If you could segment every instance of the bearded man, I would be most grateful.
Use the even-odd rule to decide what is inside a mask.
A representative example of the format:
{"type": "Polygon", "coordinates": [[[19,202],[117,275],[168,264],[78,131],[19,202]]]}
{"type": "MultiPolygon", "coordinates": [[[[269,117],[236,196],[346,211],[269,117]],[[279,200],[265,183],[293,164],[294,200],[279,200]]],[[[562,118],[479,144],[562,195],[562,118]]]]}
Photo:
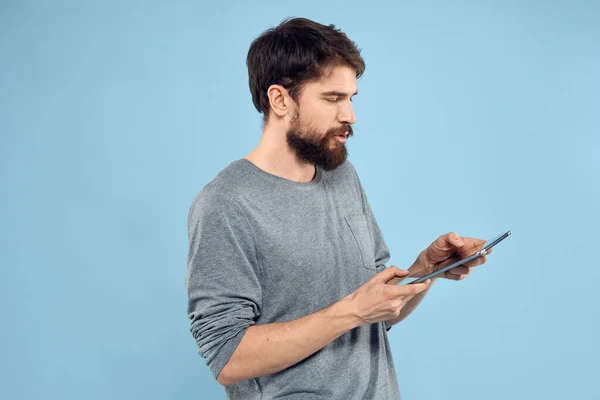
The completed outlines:
{"type": "MultiPolygon", "coordinates": [[[[187,284],[191,330],[202,356],[230,399],[400,399],[400,392],[386,331],[413,311],[430,288],[432,281],[411,285],[397,285],[406,275],[425,276],[451,257],[466,256],[482,246],[485,241],[450,233],[439,237],[419,255],[408,271],[385,265],[391,257],[355,169],[347,159],[346,141],[352,137],[356,119],[351,100],[357,93],[357,78],[364,74],[365,64],[356,46],[341,30],[301,18],[288,20],[262,34],[252,44],[246,57],[253,103],[265,119],[261,140],[253,151],[225,167],[194,199],[189,212],[189,243],[187,284]]],[[[473,266],[486,262],[484,257],[445,273],[445,279],[464,279],[473,266]]]]}

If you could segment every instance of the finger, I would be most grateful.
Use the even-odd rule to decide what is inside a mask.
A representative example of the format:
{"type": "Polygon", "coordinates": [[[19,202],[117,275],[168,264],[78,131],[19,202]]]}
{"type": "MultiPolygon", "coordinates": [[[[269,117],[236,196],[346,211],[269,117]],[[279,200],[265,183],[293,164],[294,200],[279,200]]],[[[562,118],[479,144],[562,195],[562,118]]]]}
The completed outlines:
{"type": "Polygon", "coordinates": [[[451,232],[446,235],[445,236],[444,234],[446,243],[452,246],[458,248],[462,248],[460,247],[464,246],[464,242],[462,238],[456,233],[455,232],[451,232]]]}
{"type": "Polygon", "coordinates": [[[464,245],[459,252],[461,256],[467,256],[472,254],[481,249],[486,242],[486,240],[479,239],[467,237],[465,237],[464,239],[463,237],[464,245]]]}
{"type": "Polygon", "coordinates": [[[426,250],[427,252],[427,260],[432,263],[437,263],[446,260],[452,255],[460,251],[464,244],[463,239],[459,235],[454,232],[450,232],[437,238],[426,250]]]}
{"type": "Polygon", "coordinates": [[[384,283],[391,285],[395,285],[399,283],[405,279],[407,278],[405,277],[395,277],[386,282],[384,283]]]}
{"type": "Polygon", "coordinates": [[[427,281],[420,283],[407,285],[397,286],[391,287],[393,288],[393,292],[396,297],[405,296],[413,296],[425,290],[430,286],[431,281],[429,278],[427,281]]]}
{"type": "Polygon", "coordinates": [[[465,274],[469,274],[471,269],[470,267],[466,266],[462,265],[464,266],[459,266],[448,271],[446,271],[450,274],[458,275],[465,274]]]}
{"type": "Polygon", "coordinates": [[[462,265],[470,268],[478,266],[483,264],[487,261],[486,256],[482,256],[462,265]]]}
{"type": "Polygon", "coordinates": [[[458,234],[454,232],[450,232],[450,233],[443,235],[439,237],[434,242],[432,246],[434,250],[438,251],[447,252],[455,248],[460,248],[464,245],[464,241],[458,234]]]}
{"type": "Polygon", "coordinates": [[[413,295],[409,295],[409,296],[398,297],[400,298],[402,303],[406,304],[407,303],[415,297],[413,295]]]}
{"type": "Polygon", "coordinates": [[[386,283],[392,279],[398,277],[403,278],[410,274],[408,271],[400,269],[395,266],[390,266],[379,273],[375,275],[373,279],[378,282],[386,283]]]}
{"type": "Polygon", "coordinates": [[[457,281],[465,279],[468,275],[469,274],[453,274],[448,271],[447,272],[445,278],[449,280],[453,280],[457,281]]]}

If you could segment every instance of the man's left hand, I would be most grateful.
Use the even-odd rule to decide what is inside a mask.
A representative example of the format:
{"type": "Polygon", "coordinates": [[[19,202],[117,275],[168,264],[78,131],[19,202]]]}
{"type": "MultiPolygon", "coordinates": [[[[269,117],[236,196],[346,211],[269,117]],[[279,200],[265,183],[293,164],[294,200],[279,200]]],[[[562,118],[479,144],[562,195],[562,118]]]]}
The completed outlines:
{"type": "MultiPolygon", "coordinates": [[[[461,259],[469,256],[482,249],[486,241],[481,239],[462,237],[453,232],[441,236],[434,241],[428,248],[422,251],[414,265],[409,270],[413,270],[410,275],[416,277],[421,277],[443,268],[461,259]]],[[[454,280],[461,280],[467,277],[471,271],[473,267],[486,263],[486,256],[484,255],[463,265],[456,267],[439,276],[454,280]]],[[[492,253],[490,249],[486,254],[492,253]]]]}

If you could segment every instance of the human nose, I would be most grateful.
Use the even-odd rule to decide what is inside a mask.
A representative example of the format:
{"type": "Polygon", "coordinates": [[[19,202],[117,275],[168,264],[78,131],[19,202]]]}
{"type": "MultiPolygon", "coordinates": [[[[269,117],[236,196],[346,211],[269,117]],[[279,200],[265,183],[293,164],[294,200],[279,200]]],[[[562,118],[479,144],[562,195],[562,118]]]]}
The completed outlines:
{"type": "Polygon", "coordinates": [[[340,110],[338,114],[338,121],[341,123],[353,124],[356,122],[356,118],[351,102],[348,101],[347,106],[340,110]]]}

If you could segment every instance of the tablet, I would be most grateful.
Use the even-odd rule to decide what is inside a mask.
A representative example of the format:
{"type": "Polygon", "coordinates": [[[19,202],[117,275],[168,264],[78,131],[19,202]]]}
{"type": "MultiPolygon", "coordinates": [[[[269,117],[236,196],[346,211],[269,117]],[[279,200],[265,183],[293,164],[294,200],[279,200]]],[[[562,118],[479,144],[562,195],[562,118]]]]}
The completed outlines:
{"type": "Polygon", "coordinates": [[[458,261],[432,273],[420,278],[413,280],[405,284],[411,284],[424,282],[428,279],[435,277],[447,271],[487,254],[487,250],[488,251],[497,244],[506,238],[511,235],[511,231],[508,231],[486,242],[481,250],[472,255],[458,261]]]}

